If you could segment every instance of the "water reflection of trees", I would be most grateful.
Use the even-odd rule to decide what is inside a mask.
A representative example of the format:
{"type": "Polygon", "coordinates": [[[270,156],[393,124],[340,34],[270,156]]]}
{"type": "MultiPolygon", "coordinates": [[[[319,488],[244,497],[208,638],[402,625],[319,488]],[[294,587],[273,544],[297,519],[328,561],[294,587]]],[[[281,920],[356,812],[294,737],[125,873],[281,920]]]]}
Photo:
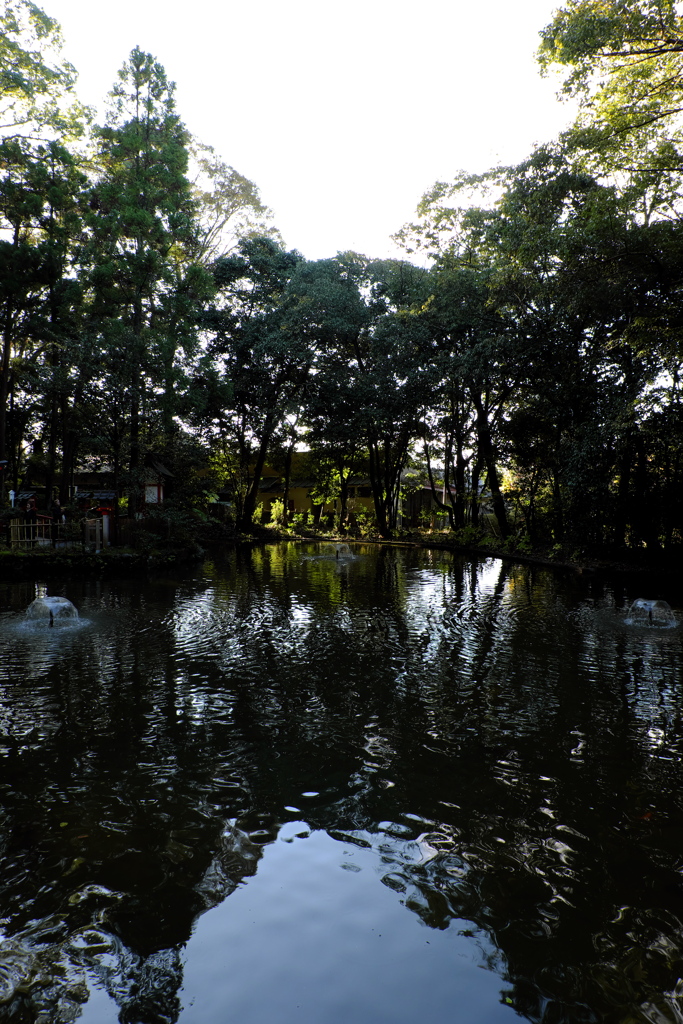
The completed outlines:
{"type": "Polygon", "coordinates": [[[255,872],[262,844],[276,837],[287,807],[309,788],[321,793],[307,820],[339,839],[376,847],[379,875],[411,912],[436,929],[460,922],[465,931],[490,937],[497,951],[495,965],[518,1012],[534,1022],[646,1019],[647,1004],[664,1007],[681,971],[680,807],[680,675],[675,646],[649,646],[598,613],[610,596],[575,582],[575,593],[548,574],[502,567],[495,574],[446,562],[426,580],[414,555],[391,552],[342,565],[322,559],[297,564],[288,549],[271,549],[206,571],[208,579],[161,594],[131,595],[123,620],[96,652],[92,638],[66,667],[56,662],[32,691],[15,679],[5,683],[3,860],[0,875],[9,958],[7,990],[17,981],[12,1020],[76,1020],[88,977],[100,980],[121,1007],[121,1021],[175,1021],[182,974],[179,953],[198,914],[226,898],[240,879],[255,872]]]}

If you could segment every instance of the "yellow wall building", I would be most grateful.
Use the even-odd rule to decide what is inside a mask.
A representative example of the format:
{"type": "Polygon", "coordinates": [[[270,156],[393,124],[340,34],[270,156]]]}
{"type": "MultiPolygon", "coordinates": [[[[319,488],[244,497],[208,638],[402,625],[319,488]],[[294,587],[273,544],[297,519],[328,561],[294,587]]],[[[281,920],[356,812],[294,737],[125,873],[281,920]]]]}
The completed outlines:
{"type": "MultiPolygon", "coordinates": [[[[312,472],[310,453],[293,453],[288,494],[288,510],[289,516],[312,513],[315,520],[331,526],[335,512],[340,510],[340,498],[322,503],[316,503],[312,495],[316,489],[316,481],[312,472]]],[[[259,500],[263,505],[263,524],[270,520],[270,511],[274,501],[284,501],[285,472],[271,466],[265,466],[263,473],[259,493],[259,500]]],[[[348,491],[348,512],[351,517],[362,510],[363,515],[374,515],[374,503],[369,480],[359,477],[350,479],[348,491]]]]}

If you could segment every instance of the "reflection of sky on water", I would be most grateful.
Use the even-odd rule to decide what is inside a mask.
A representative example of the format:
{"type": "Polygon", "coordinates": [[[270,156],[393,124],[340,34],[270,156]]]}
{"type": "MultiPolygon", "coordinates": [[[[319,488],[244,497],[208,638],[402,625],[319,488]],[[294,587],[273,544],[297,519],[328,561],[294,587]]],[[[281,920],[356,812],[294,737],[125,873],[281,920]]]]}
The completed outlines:
{"type": "Polygon", "coordinates": [[[425,859],[419,843],[404,843],[402,856],[388,863],[382,842],[386,835],[350,834],[333,838],[323,831],[308,831],[299,824],[303,837],[292,839],[289,831],[266,849],[256,877],[198,922],[186,953],[183,1024],[201,1024],[220,1020],[227,1006],[233,1019],[256,1024],[257,1020],[342,1024],[349,1021],[450,1020],[457,1006],[457,1020],[511,1023],[513,1016],[501,1001],[500,982],[493,971],[480,971],[482,959],[492,967],[496,951],[485,935],[478,936],[479,948],[456,930],[436,931],[425,928],[417,915],[405,915],[404,901],[415,897],[400,878],[400,863],[417,865],[425,859]],[[242,983],[263,961],[269,964],[267,987],[258,986],[258,997],[242,983]],[[334,940],[329,932],[329,922],[334,920],[334,940]]]}

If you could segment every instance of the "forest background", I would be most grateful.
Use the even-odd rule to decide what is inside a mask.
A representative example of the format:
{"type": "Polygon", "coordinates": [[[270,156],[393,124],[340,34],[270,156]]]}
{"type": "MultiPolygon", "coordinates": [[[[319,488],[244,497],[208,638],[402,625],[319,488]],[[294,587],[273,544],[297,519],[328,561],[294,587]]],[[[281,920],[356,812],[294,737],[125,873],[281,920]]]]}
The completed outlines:
{"type": "Polygon", "coordinates": [[[286,468],[294,450],[305,445],[314,455],[317,500],[338,496],[343,530],[348,480],[359,475],[371,479],[377,533],[394,537],[407,470],[431,483],[433,497],[460,538],[478,534],[483,494],[504,544],[575,552],[679,552],[683,543],[680,376],[682,256],[681,243],[683,19],[672,0],[568,0],[541,33],[540,69],[564,68],[564,91],[578,102],[578,119],[560,138],[537,147],[522,164],[437,183],[422,197],[414,221],[396,234],[406,259],[381,260],[350,252],[314,262],[286,248],[254,184],[193,138],[176,113],[173,85],[154,57],[135,48],[121,69],[101,125],[75,97],[76,70],[61,59],[59,26],[30,0],[0,0],[0,75],[0,461],[3,488],[25,489],[38,477],[67,503],[77,467],[107,465],[131,512],[140,505],[146,456],[152,453],[172,470],[174,485],[165,511],[201,509],[219,489],[231,492],[237,528],[252,529],[265,463],[286,468]]]}

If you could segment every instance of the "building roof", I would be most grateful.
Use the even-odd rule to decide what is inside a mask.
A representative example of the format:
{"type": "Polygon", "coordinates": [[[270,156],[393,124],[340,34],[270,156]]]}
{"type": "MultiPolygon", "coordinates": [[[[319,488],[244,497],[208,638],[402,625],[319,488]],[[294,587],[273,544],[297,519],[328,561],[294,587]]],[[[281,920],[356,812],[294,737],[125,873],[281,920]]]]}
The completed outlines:
{"type": "Polygon", "coordinates": [[[169,478],[173,478],[174,474],[166,468],[156,455],[149,454],[145,456],[144,463],[146,467],[151,469],[160,476],[164,476],[169,478]]]}

